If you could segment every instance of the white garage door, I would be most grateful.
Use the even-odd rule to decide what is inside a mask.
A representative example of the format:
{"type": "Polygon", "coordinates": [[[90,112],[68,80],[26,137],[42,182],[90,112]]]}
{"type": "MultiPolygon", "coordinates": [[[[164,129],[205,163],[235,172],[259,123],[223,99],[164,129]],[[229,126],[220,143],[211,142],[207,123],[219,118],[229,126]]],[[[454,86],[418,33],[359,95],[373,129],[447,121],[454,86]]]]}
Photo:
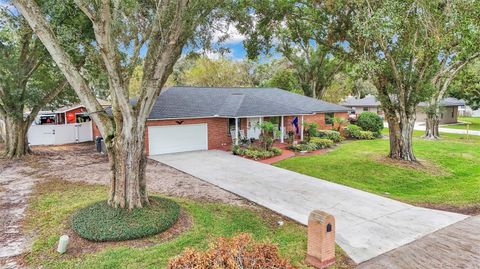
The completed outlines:
{"type": "Polygon", "coordinates": [[[208,137],[207,124],[186,124],[184,125],[154,126],[148,127],[149,149],[149,154],[153,155],[180,152],[200,150],[208,150],[208,137]]]}

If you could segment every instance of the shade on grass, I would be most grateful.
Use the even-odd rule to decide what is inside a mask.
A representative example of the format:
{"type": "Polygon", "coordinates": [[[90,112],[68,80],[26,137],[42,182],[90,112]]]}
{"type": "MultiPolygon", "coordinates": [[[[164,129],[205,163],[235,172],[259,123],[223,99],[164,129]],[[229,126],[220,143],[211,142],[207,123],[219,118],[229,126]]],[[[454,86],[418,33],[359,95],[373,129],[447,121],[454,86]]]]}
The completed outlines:
{"type": "Polygon", "coordinates": [[[274,165],[308,175],[367,191],[414,203],[425,203],[444,204],[456,206],[466,206],[480,203],[480,137],[474,137],[467,141],[464,136],[458,135],[442,134],[442,139],[434,141],[418,138],[423,132],[415,132],[414,151],[417,157],[428,165],[423,168],[413,168],[385,161],[385,157],[388,153],[389,147],[389,139],[381,139],[369,141],[353,141],[342,144],[332,151],[323,155],[291,158],[280,162],[274,165]]]}

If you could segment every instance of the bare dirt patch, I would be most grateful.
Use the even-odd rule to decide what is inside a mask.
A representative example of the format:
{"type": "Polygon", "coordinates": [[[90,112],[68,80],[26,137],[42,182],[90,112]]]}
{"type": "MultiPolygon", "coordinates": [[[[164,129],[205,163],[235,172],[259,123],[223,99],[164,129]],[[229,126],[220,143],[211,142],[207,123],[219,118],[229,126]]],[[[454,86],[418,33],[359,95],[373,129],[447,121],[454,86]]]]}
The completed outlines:
{"type": "Polygon", "coordinates": [[[24,160],[9,160],[0,158],[0,217],[0,268],[22,268],[21,257],[28,249],[31,243],[32,237],[22,231],[22,223],[25,216],[28,203],[36,179],[30,175],[34,172],[24,160]]]}
{"type": "MultiPolygon", "coordinates": [[[[109,180],[109,169],[107,156],[94,152],[94,145],[91,143],[83,143],[59,146],[39,147],[33,147],[36,156],[41,157],[36,165],[43,167],[41,176],[47,179],[52,177],[75,182],[84,182],[92,184],[108,184],[109,180]]],[[[243,199],[233,194],[185,173],[163,164],[149,159],[147,166],[147,184],[149,192],[156,192],[167,196],[184,197],[195,200],[226,203],[236,205],[242,205],[245,203],[243,199]]]]}

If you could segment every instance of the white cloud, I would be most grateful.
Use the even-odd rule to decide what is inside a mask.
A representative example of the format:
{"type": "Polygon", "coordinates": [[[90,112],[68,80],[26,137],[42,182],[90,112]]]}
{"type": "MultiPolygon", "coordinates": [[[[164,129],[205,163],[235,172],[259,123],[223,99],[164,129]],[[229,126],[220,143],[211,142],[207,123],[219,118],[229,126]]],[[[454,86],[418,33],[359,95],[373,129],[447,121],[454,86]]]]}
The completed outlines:
{"type": "Polygon", "coordinates": [[[213,40],[215,43],[220,41],[221,39],[223,44],[233,44],[241,42],[245,40],[245,36],[238,31],[235,26],[230,23],[226,22],[222,21],[224,22],[218,22],[217,27],[216,25],[217,30],[215,31],[213,35],[214,39],[213,40]],[[226,38],[227,39],[223,40],[222,39],[226,37],[226,38]]]}

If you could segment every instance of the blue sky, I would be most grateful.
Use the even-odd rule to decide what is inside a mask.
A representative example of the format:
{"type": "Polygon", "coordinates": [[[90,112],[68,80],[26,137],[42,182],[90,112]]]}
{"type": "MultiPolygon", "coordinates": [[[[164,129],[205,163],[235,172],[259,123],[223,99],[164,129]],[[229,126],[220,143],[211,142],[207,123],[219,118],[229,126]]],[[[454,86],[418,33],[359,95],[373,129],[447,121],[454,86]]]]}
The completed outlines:
{"type": "Polygon", "coordinates": [[[231,50],[231,52],[230,57],[234,59],[242,59],[246,57],[246,52],[242,42],[240,41],[241,42],[230,43],[232,44],[228,44],[225,46],[231,50]]]}

